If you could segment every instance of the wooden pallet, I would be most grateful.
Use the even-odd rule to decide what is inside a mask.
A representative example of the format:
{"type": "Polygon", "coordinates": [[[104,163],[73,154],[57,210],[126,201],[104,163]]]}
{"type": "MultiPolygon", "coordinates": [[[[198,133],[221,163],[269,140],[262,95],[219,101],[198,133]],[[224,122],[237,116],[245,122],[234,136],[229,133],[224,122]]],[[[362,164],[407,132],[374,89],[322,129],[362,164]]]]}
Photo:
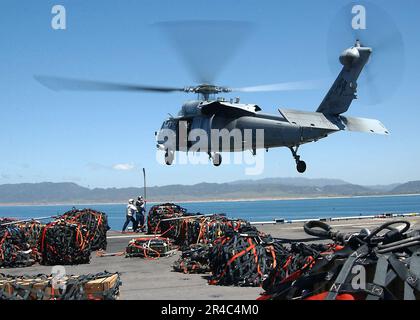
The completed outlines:
{"type": "MultiPolygon", "coordinates": [[[[35,278],[27,279],[8,277],[0,277],[0,290],[10,295],[12,295],[17,285],[25,290],[30,290],[29,300],[38,300],[39,298],[37,295],[38,291],[43,292],[42,300],[50,300],[58,298],[60,295],[60,290],[52,288],[52,282],[53,278],[50,276],[47,278],[35,278]]],[[[90,300],[102,300],[104,291],[109,290],[115,286],[119,280],[118,274],[114,274],[107,277],[104,277],[89,281],[83,286],[85,299],[90,300]]],[[[79,276],[70,276],[68,277],[63,277],[60,283],[65,283],[69,280],[79,278],[79,276]]]]}

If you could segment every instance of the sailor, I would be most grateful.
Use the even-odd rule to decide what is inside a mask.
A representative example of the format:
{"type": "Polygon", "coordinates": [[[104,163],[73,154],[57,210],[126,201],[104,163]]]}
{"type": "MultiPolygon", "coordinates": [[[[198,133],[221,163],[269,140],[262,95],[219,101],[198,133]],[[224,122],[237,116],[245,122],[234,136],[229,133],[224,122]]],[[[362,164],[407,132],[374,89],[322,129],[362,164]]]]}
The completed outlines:
{"type": "Polygon", "coordinates": [[[145,216],[145,201],[142,196],[139,196],[135,204],[137,210],[136,215],[136,221],[137,229],[136,231],[140,229],[142,231],[144,231],[145,216]]]}
{"type": "Polygon", "coordinates": [[[133,224],[133,230],[136,230],[137,225],[134,217],[137,211],[137,209],[135,205],[134,204],[134,199],[130,199],[127,206],[126,211],[126,220],[123,227],[122,232],[126,232],[125,231],[129,223],[132,222],[133,224]]]}

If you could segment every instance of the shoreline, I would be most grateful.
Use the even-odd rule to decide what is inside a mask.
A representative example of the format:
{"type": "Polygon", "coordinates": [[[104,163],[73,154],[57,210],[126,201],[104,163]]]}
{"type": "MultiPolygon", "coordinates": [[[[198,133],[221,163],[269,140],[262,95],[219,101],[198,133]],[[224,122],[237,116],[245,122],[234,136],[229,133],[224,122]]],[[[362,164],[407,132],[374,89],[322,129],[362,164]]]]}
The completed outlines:
{"type": "MultiPolygon", "coordinates": [[[[271,201],[294,201],[317,200],[342,199],[365,198],[372,198],[395,197],[405,197],[420,196],[420,194],[383,194],[381,195],[372,195],[350,196],[327,196],[329,195],[314,197],[269,197],[263,198],[241,199],[234,198],[232,199],[211,199],[189,200],[179,200],[155,201],[147,202],[150,204],[157,204],[165,202],[178,203],[209,203],[232,202],[248,202],[271,201]]],[[[125,205],[125,202],[82,202],[80,203],[70,202],[68,203],[0,203],[0,207],[44,207],[67,206],[85,206],[108,205],[125,205]]]]}

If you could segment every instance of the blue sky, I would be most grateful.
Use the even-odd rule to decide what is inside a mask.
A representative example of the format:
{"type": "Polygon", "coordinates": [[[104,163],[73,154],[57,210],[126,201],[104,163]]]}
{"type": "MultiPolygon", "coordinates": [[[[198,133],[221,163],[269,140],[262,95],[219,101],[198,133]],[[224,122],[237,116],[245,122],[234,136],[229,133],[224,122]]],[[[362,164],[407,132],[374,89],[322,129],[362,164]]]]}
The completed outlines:
{"type": "MultiPolygon", "coordinates": [[[[200,19],[244,20],[254,22],[258,27],[218,79],[220,84],[243,86],[289,81],[321,79],[333,80],[327,57],[328,30],[336,12],[349,1],[240,1],[228,0],[198,1],[129,0],[121,1],[86,0],[24,1],[2,0],[0,6],[0,35],[2,46],[0,53],[0,148],[0,184],[9,183],[51,181],[71,181],[90,187],[142,186],[141,167],[147,167],[150,185],[189,184],[205,181],[218,182],[245,179],[244,166],[179,166],[167,167],[157,164],[154,134],[169,113],[175,114],[188,96],[181,94],[161,95],[157,94],[53,92],[41,86],[31,78],[35,74],[41,74],[162,85],[186,86],[194,83],[185,67],[168,45],[150,25],[158,21],[200,19]],[[67,31],[56,31],[51,28],[51,7],[60,3],[67,8],[67,31]],[[125,170],[124,164],[134,165],[134,170],[125,170]]],[[[339,133],[317,143],[303,146],[300,152],[308,164],[308,172],[303,176],[311,178],[323,177],[338,178],[361,184],[382,184],[420,179],[418,128],[420,92],[418,79],[419,59],[420,2],[414,0],[397,1],[372,1],[391,14],[404,38],[406,68],[404,78],[396,94],[390,99],[378,105],[368,106],[361,100],[354,103],[348,115],[380,119],[393,133],[388,137],[351,133],[339,133]]],[[[313,91],[242,94],[242,101],[259,104],[265,112],[276,113],[279,107],[315,111],[328,89],[327,84],[323,89],[313,91]]],[[[256,178],[298,176],[289,149],[275,149],[266,155],[264,173],[256,178]]]]}

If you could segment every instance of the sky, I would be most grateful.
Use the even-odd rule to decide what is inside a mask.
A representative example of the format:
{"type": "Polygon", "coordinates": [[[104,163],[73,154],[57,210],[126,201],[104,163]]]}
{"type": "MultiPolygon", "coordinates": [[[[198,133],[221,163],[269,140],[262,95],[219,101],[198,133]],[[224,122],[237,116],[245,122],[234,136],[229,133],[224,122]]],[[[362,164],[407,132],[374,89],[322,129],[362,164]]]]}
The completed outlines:
{"type": "MultiPolygon", "coordinates": [[[[0,35],[2,46],[0,53],[0,184],[49,181],[56,182],[73,182],[90,187],[115,187],[142,186],[141,168],[146,167],[149,185],[188,184],[274,177],[299,177],[289,150],[284,148],[271,150],[265,157],[263,172],[257,176],[246,176],[245,165],[226,165],[216,168],[211,165],[178,165],[167,167],[157,162],[154,132],[159,129],[169,113],[176,114],[185,100],[192,98],[184,94],[54,92],[40,85],[32,77],[36,74],[182,87],[195,84],[188,70],[164,38],[152,27],[155,22],[185,20],[232,20],[252,22],[256,27],[233,59],[217,79],[219,84],[237,87],[291,81],[328,79],[329,83],[317,90],[296,92],[250,93],[240,95],[243,102],[258,104],[267,113],[277,114],[279,107],[309,111],[316,111],[339,69],[332,72],[328,58],[331,52],[342,52],[335,39],[329,39],[331,24],[339,11],[349,1],[269,0],[256,1],[218,0],[207,1],[133,0],[110,1],[96,0],[21,0],[2,0],[0,4],[0,35]],[[66,30],[54,30],[51,26],[53,5],[63,5],[66,9],[66,30]]],[[[372,1],[391,15],[403,37],[405,73],[394,95],[375,105],[370,105],[363,98],[353,103],[347,115],[380,119],[392,133],[388,137],[356,133],[340,132],[318,142],[300,147],[300,153],[308,165],[308,171],[303,176],[309,178],[339,178],[353,183],[369,185],[420,180],[418,161],[420,155],[418,125],[420,116],[419,59],[420,2],[416,0],[390,1],[372,1]]],[[[382,72],[380,81],[386,82],[397,62],[392,61],[381,67],[391,72],[382,72]]],[[[359,96],[366,92],[360,83],[359,96]]]]}

